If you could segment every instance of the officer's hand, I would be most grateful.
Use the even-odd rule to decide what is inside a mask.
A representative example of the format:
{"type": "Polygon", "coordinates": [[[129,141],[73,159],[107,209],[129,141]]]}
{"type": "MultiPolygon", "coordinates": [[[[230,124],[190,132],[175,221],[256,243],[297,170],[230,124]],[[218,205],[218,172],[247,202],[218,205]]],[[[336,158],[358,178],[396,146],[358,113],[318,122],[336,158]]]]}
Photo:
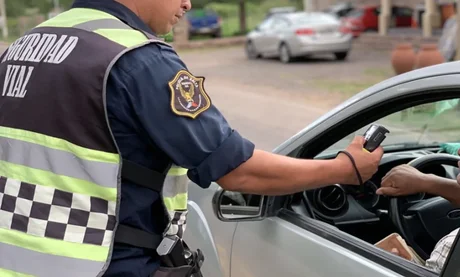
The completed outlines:
{"type": "MultiPolygon", "coordinates": [[[[365,151],[363,147],[365,140],[363,136],[357,136],[352,142],[346,149],[347,152],[352,155],[363,182],[368,180],[377,172],[380,161],[383,155],[383,148],[379,147],[371,153],[365,151]]],[[[336,170],[346,170],[347,174],[346,180],[344,180],[344,184],[359,185],[359,181],[356,173],[348,156],[342,153],[336,157],[344,166],[343,168],[339,168],[336,170]]]]}
{"type": "Polygon", "coordinates": [[[429,184],[428,175],[424,174],[413,167],[408,165],[402,165],[394,168],[387,173],[383,178],[381,184],[381,188],[377,190],[377,194],[392,196],[403,196],[410,195],[426,191],[425,185],[429,184]]]}

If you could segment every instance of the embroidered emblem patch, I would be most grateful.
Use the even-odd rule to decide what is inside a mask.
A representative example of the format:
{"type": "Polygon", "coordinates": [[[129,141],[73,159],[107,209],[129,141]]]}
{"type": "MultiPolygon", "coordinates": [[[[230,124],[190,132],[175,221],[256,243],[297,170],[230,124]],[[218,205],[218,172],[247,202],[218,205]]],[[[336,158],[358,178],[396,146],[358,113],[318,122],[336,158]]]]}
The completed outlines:
{"type": "Polygon", "coordinates": [[[186,70],[180,70],[173,79],[168,83],[171,91],[171,107],[173,112],[178,115],[189,117],[195,119],[200,114],[208,109],[211,105],[211,101],[205,90],[203,85],[204,81],[204,77],[196,77],[186,70]]]}

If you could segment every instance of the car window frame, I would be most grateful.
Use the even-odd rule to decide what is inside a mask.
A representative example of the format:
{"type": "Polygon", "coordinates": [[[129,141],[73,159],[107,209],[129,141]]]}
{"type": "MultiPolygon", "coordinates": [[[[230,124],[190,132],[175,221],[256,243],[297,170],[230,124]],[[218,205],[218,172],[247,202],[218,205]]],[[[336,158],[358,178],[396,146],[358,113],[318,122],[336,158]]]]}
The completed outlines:
{"type": "Polygon", "coordinates": [[[258,29],[259,31],[264,32],[270,29],[270,28],[273,24],[273,22],[278,18],[274,16],[273,16],[269,18],[268,18],[259,24],[258,29]],[[262,26],[264,26],[266,25],[267,27],[262,28],[262,26]]]}
{"type": "Polygon", "coordinates": [[[289,27],[290,25],[289,21],[286,19],[282,17],[277,17],[276,19],[275,17],[271,25],[273,30],[282,30],[289,27]],[[278,24],[277,23],[285,24],[285,26],[281,26],[278,24]]]}
{"type": "MultiPolygon", "coordinates": [[[[289,210],[287,204],[288,201],[292,199],[293,195],[287,196],[274,196],[269,198],[267,202],[271,207],[268,212],[268,216],[274,216],[287,221],[305,230],[313,233],[331,241],[381,265],[395,272],[407,277],[416,277],[420,276],[429,277],[450,277],[453,275],[442,275],[444,271],[458,269],[460,273],[460,265],[457,267],[450,265],[450,261],[456,261],[460,258],[460,244],[456,243],[449,253],[450,260],[446,260],[442,273],[438,274],[421,266],[399,258],[392,254],[385,251],[379,251],[378,248],[372,245],[358,244],[348,237],[350,236],[362,242],[363,241],[345,233],[345,236],[336,230],[332,226],[317,220],[312,217],[306,217],[289,210]]],[[[452,99],[456,98],[460,98],[458,88],[446,88],[444,89],[434,89],[413,93],[399,97],[392,98],[380,103],[348,118],[332,127],[330,129],[341,130],[347,123],[355,125],[351,133],[375,121],[388,115],[417,105],[452,99]],[[381,116],[371,115],[376,113],[376,107],[384,111],[381,116]],[[361,122],[356,122],[356,115],[362,118],[361,122]]],[[[324,143],[332,131],[328,130],[327,132],[314,140],[315,141],[321,141],[323,144],[320,150],[313,146],[304,145],[298,155],[305,158],[319,158],[318,154],[325,150],[336,142],[336,139],[331,140],[335,142],[324,143]],[[317,150],[305,155],[306,149],[315,149],[317,150]]],[[[457,242],[460,232],[455,240],[457,242]]],[[[345,134],[341,139],[349,134],[345,134]]],[[[306,207],[307,210],[312,207],[306,207]]]]}

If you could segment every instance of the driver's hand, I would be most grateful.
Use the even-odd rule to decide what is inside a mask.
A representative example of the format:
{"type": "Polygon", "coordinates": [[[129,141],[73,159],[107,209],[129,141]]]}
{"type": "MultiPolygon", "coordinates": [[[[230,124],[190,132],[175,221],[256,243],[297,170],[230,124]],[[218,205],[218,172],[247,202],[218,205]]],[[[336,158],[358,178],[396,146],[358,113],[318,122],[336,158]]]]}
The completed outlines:
{"type": "Polygon", "coordinates": [[[410,195],[418,193],[425,192],[425,186],[428,175],[424,174],[413,167],[408,165],[402,165],[394,168],[387,173],[383,178],[381,184],[381,188],[377,189],[377,194],[383,195],[394,196],[403,196],[410,195]]]}
{"type": "MultiPolygon", "coordinates": [[[[352,142],[346,149],[347,152],[351,154],[356,164],[356,166],[361,176],[363,182],[368,180],[377,172],[381,159],[383,155],[383,148],[379,147],[371,153],[367,152],[363,147],[365,140],[363,136],[356,136],[352,142]]],[[[346,164],[349,172],[350,172],[348,180],[344,180],[344,183],[352,185],[359,185],[358,177],[355,171],[352,166],[350,159],[344,154],[340,154],[337,159],[341,160],[343,164],[346,164]]]]}

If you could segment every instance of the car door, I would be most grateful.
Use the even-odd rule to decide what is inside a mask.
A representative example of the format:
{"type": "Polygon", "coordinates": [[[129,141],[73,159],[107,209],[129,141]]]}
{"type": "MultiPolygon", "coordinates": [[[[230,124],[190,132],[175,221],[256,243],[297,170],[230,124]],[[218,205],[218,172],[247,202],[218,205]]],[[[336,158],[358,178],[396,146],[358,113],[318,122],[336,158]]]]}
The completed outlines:
{"type": "Polygon", "coordinates": [[[267,55],[270,56],[277,56],[279,52],[279,47],[282,41],[289,29],[289,22],[283,18],[281,17],[276,17],[278,18],[274,18],[271,24],[269,29],[266,32],[266,39],[267,55]]]}
{"type": "Polygon", "coordinates": [[[272,35],[271,30],[272,24],[273,26],[274,17],[270,17],[261,23],[256,29],[256,35],[251,39],[254,44],[255,47],[259,53],[264,54],[265,54],[270,51],[270,46],[268,43],[269,39],[270,41],[270,36],[272,35]]]}
{"type": "MultiPolygon", "coordinates": [[[[242,221],[237,223],[232,249],[231,276],[241,277],[302,276],[371,276],[375,277],[386,276],[450,276],[456,276],[460,273],[458,265],[454,265],[460,258],[458,251],[453,251],[441,275],[393,255],[342,231],[331,225],[315,219],[309,205],[301,204],[305,201],[301,196],[298,205],[289,209],[285,206],[287,202],[291,203],[294,196],[270,197],[265,203],[270,211],[267,218],[257,221],[242,221]]],[[[442,76],[432,76],[408,82],[402,82],[398,79],[400,84],[392,86],[387,83],[378,85],[372,90],[381,90],[377,93],[368,90],[344,103],[308,127],[308,132],[301,132],[274,151],[280,154],[296,157],[302,152],[309,153],[307,157],[313,158],[326,149],[346,136],[353,136],[355,132],[386,115],[426,103],[460,98],[460,86],[457,81],[460,73],[442,76]]]]}

